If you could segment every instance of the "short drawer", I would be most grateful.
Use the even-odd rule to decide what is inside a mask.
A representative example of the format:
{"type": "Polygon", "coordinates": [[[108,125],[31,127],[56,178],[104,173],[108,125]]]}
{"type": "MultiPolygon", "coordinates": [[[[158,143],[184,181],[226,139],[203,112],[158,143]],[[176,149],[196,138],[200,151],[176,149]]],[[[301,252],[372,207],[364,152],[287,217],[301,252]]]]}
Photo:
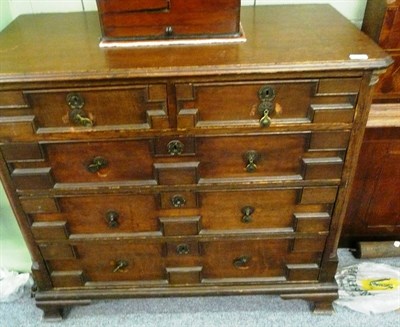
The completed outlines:
{"type": "Polygon", "coordinates": [[[70,287],[81,287],[117,285],[158,285],[166,287],[170,286],[201,285],[233,283],[242,283],[263,282],[267,283],[291,281],[295,280],[314,281],[318,279],[319,273],[319,263],[326,238],[321,237],[313,239],[291,239],[212,241],[198,242],[198,250],[194,253],[186,251],[189,245],[184,241],[177,246],[178,251],[170,255],[167,243],[153,243],[149,242],[137,243],[117,242],[106,244],[95,244],[81,243],[73,245],[41,244],[40,248],[50,270],[53,286],[57,288],[70,287]],[[309,244],[301,252],[296,249],[303,244],[309,244]]]}
{"type": "Polygon", "coordinates": [[[266,128],[276,125],[319,123],[352,123],[361,80],[360,78],[344,78],[330,79],[297,80],[242,82],[208,83],[189,83],[176,85],[176,94],[178,106],[178,127],[182,128],[233,127],[243,127],[266,128]]]}
{"type": "Polygon", "coordinates": [[[167,97],[166,86],[162,84],[154,84],[152,85],[139,85],[111,87],[77,88],[64,89],[32,90],[24,90],[24,96],[29,106],[33,112],[36,129],[42,133],[49,132],[62,132],[96,130],[125,129],[153,129],[168,128],[167,97]]]}
{"type": "Polygon", "coordinates": [[[323,234],[328,232],[330,224],[330,215],[336,199],[337,187],[300,188],[282,188],[266,190],[237,191],[175,192],[165,192],[154,194],[113,195],[107,194],[95,196],[91,195],[69,196],[54,198],[22,198],[21,203],[32,222],[32,232],[36,240],[45,241],[53,240],[58,241],[69,239],[71,235],[84,234],[100,234],[105,235],[127,233],[132,237],[153,236],[186,236],[219,234],[270,233],[294,233],[323,234]]]}

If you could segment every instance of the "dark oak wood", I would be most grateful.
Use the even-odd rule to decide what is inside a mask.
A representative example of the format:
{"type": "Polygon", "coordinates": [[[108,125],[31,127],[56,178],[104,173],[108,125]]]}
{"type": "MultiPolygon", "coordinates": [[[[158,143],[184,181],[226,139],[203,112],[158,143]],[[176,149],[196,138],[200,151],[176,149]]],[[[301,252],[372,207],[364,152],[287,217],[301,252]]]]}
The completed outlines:
{"type": "MultiPolygon", "coordinates": [[[[313,301],[318,311],[329,311],[338,291],[334,279],[337,263],[336,251],[369,108],[371,84],[392,61],[388,55],[329,6],[273,6],[242,9],[241,20],[248,41],[244,43],[207,46],[161,47],[134,49],[99,49],[100,25],[96,13],[55,14],[19,17],[0,36],[0,162],[1,178],[33,258],[33,273],[38,285],[35,302],[48,318],[59,318],[65,306],[89,304],[92,299],[149,296],[228,294],[278,294],[287,299],[298,298],[313,301]],[[351,59],[350,54],[367,53],[368,59],[351,59]]],[[[165,3],[155,0],[147,3],[156,11],[165,3]]]]}
{"type": "Polygon", "coordinates": [[[352,200],[347,213],[342,238],[343,245],[348,245],[355,246],[357,242],[362,241],[396,240],[400,234],[400,207],[398,199],[400,176],[400,128],[367,128],[360,156],[360,163],[358,167],[353,187],[351,198],[352,200]]]}
{"type": "Polygon", "coordinates": [[[373,103],[370,116],[371,128],[367,128],[365,137],[363,141],[361,153],[354,184],[352,190],[349,210],[347,212],[342,235],[341,246],[356,247],[358,241],[374,241],[397,240],[400,234],[400,210],[398,198],[400,178],[399,173],[399,143],[400,131],[398,117],[400,110],[399,54],[400,48],[400,1],[372,0],[367,3],[363,30],[393,56],[394,63],[383,75],[373,90],[373,103]]]}
{"type": "Polygon", "coordinates": [[[97,2],[103,34],[103,39],[108,40],[149,39],[194,38],[211,38],[217,36],[226,36],[231,37],[238,36],[240,31],[240,0],[215,0],[211,1],[193,0],[189,2],[185,0],[154,0],[143,2],[144,1],[98,0],[97,2]]]}

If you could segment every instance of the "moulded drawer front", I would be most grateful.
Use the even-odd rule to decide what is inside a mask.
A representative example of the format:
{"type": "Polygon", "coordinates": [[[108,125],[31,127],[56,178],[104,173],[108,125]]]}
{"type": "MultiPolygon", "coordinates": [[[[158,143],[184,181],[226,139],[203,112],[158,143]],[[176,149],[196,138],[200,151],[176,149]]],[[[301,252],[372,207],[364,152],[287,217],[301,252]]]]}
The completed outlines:
{"type": "Polygon", "coordinates": [[[29,91],[24,91],[24,95],[34,114],[36,127],[41,132],[69,132],[71,128],[75,131],[118,129],[156,129],[168,127],[166,98],[167,100],[166,86],[162,84],[140,85],[113,87],[75,88],[61,90],[29,91]]]}
{"type": "Polygon", "coordinates": [[[281,179],[340,179],[341,175],[343,150],[348,146],[344,142],[344,148],[335,148],[331,151],[327,151],[320,145],[316,145],[317,149],[312,149],[313,145],[311,141],[314,137],[308,133],[299,133],[297,134],[282,134],[257,136],[207,137],[196,139],[196,158],[199,162],[198,173],[200,183],[232,181],[243,179],[257,179],[261,178],[274,180],[281,179]],[[316,172],[321,172],[318,176],[316,172]]]}
{"type": "Polygon", "coordinates": [[[321,237],[309,240],[316,245],[300,252],[296,250],[294,244],[302,239],[286,239],[226,241],[209,241],[201,242],[186,240],[174,243],[140,242],[142,243],[118,242],[100,243],[96,244],[82,243],[71,245],[41,244],[40,247],[51,275],[54,287],[80,287],[121,285],[157,285],[166,287],[178,284],[183,285],[194,285],[234,283],[242,284],[262,281],[267,283],[292,281],[293,279],[314,280],[318,278],[321,255],[325,238],[321,237]],[[53,254],[66,254],[57,256],[53,254]]]}
{"type": "Polygon", "coordinates": [[[309,123],[353,123],[354,110],[360,86],[361,78],[348,78],[346,79],[336,79],[276,81],[243,82],[209,83],[176,84],[178,109],[178,128],[197,128],[231,126],[260,127],[260,120],[265,114],[265,109],[269,109],[268,115],[271,119],[271,126],[278,124],[309,123]]]}
{"type": "Polygon", "coordinates": [[[61,230],[68,237],[72,234],[101,233],[138,233],[155,232],[161,235],[160,228],[158,221],[157,202],[156,196],[144,194],[142,195],[113,195],[109,194],[105,196],[79,196],[60,197],[55,200],[57,204],[57,212],[31,214],[33,222],[32,229],[37,240],[55,239],[59,239],[58,235],[62,235],[61,230]],[[63,221],[65,226],[61,225],[63,221]]]}
{"type": "MultiPolygon", "coordinates": [[[[155,184],[153,173],[153,160],[149,140],[133,140],[131,141],[107,142],[82,142],[41,144],[38,153],[35,158],[18,160],[14,164],[14,169],[11,175],[17,189],[41,189],[52,188],[55,184],[66,183],[101,183],[129,181],[133,183],[146,184],[155,184]]],[[[18,148],[18,144],[14,143],[12,148],[18,148]]],[[[17,153],[18,156],[23,156],[23,153],[17,153]]],[[[7,150],[11,154],[15,151],[7,150]]]]}
{"type": "Polygon", "coordinates": [[[256,241],[224,241],[206,242],[202,244],[202,250],[204,254],[202,276],[204,283],[258,282],[282,282],[290,280],[288,266],[290,264],[307,266],[309,271],[302,276],[306,280],[316,280],[318,276],[319,270],[318,263],[321,256],[321,249],[315,249],[301,253],[294,253],[292,245],[296,240],[284,239],[274,239],[276,240],[256,241]]]}
{"type": "Polygon", "coordinates": [[[132,237],[153,236],[186,236],[219,234],[286,233],[328,233],[330,224],[330,216],[336,197],[337,187],[316,187],[312,189],[300,187],[296,188],[280,188],[265,190],[256,190],[184,192],[162,192],[158,194],[137,194],[129,195],[115,194],[68,196],[55,198],[22,198],[21,201],[26,213],[30,215],[33,234],[36,240],[66,240],[72,235],[83,234],[128,234],[132,237]]]}
{"type": "Polygon", "coordinates": [[[132,281],[140,281],[145,284],[151,281],[161,281],[165,279],[165,275],[163,257],[164,246],[161,244],[138,243],[132,244],[113,243],[97,244],[82,244],[71,246],[76,254],[76,258],[44,258],[48,260],[48,265],[53,277],[55,276],[56,286],[83,286],[87,282],[105,282],[132,281]],[[77,271],[81,271],[81,280],[80,285],[68,285],[70,275],[77,271]]]}
{"type": "Polygon", "coordinates": [[[330,218],[330,212],[333,206],[333,202],[300,204],[300,197],[302,193],[302,188],[293,189],[287,188],[280,189],[219,192],[205,192],[200,194],[201,208],[201,234],[214,233],[226,233],[233,232],[237,233],[246,232],[274,232],[293,232],[310,231],[327,232],[329,228],[330,218]]]}

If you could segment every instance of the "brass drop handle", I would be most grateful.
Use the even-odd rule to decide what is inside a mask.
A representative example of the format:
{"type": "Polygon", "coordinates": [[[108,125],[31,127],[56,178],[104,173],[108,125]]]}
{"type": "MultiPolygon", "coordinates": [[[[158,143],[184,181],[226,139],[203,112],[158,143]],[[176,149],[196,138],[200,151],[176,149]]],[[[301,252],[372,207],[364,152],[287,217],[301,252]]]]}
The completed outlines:
{"type": "Polygon", "coordinates": [[[240,220],[244,223],[248,223],[252,222],[253,219],[251,215],[254,213],[255,209],[253,207],[249,206],[246,206],[242,208],[241,211],[243,215],[242,219],[240,220]]]}
{"type": "Polygon", "coordinates": [[[182,243],[184,244],[180,244],[178,246],[177,244],[176,251],[179,255],[185,255],[189,254],[190,250],[189,246],[190,245],[182,243]]]}
{"type": "Polygon", "coordinates": [[[247,172],[253,172],[257,169],[257,165],[256,163],[260,158],[260,157],[259,153],[253,150],[249,150],[244,154],[244,158],[246,162],[246,166],[245,168],[247,172]]]}
{"type": "Polygon", "coordinates": [[[118,217],[119,219],[119,213],[115,211],[108,211],[106,214],[106,220],[110,228],[115,228],[119,226],[118,217]]]}
{"type": "Polygon", "coordinates": [[[75,124],[82,126],[88,127],[92,127],[94,125],[93,121],[89,118],[87,116],[85,112],[82,108],[84,107],[85,103],[85,101],[82,95],[78,93],[72,92],[74,93],[69,93],[66,98],[66,101],[71,110],[69,114],[69,117],[71,121],[75,124]]]}
{"type": "Polygon", "coordinates": [[[248,269],[249,267],[249,263],[251,259],[251,257],[247,256],[242,256],[238,257],[233,260],[233,264],[235,268],[240,269],[248,269]]]}
{"type": "Polygon", "coordinates": [[[120,271],[128,266],[128,262],[125,260],[118,260],[115,265],[115,267],[113,271],[114,273],[120,271]]]}
{"type": "Polygon", "coordinates": [[[171,140],[167,145],[167,150],[170,155],[180,155],[182,154],[184,149],[184,145],[181,141],[177,140],[171,140]]]}
{"type": "Polygon", "coordinates": [[[274,108],[275,91],[273,87],[271,86],[266,85],[266,86],[261,87],[258,93],[259,98],[261,102],[260,103],[258,107],[258,111],[262,116],[259,121],[261,127],[269,127],[272,121],[270,115],[275,109],[274,108]]]}
{"type": "Polygon", "coordinates": [[[90,118],[86,117],[86,115],[84,111],[80,109],[75,109],[70,112],[70,119],[74,124],[87,127],[92,127],[94,124],[92,120],[90,118]]]}
{"type": "Polygon", "coordinates": [[[93,158],[91,162],[87,165],[87,170],[92,173],[96,173],[97,172],[103,168],[107,167],[108,163],[108,161],[102,157],[98,156],[98,157],[93,158]]]}
{"type": "Polygon", "coordinates": [[[269,110],[265,110],[263,113],[263,115],[260,120],[259,123],[260,121],[260,126],[263,127],[268,127],[270,126],[272,121],[270,117],[269,116],[270,112],[269,110]]]}
{"type": "Polygon", "coordinates": [[[186,202],[185,198],[181,195],[174,195],[171,199],[171,203],[174,208],[180,208],[185,206],[186,202]]]}

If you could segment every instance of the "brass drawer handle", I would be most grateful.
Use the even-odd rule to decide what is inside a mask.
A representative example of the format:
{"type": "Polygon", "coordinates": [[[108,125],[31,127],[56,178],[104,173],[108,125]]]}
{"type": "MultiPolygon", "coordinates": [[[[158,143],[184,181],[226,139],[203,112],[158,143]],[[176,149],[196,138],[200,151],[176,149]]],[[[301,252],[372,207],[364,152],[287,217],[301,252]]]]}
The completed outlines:
{"type": "Polygon", "coordinates": [[[181,195],[174,195],[171,199],[171,203],[174,208],[180,208],[185,206],[186,202],[185,198],[181,195]]]}
{"type": "Polygon", "coordinates": [[[93,121],[89,118],[87,116],[85,112],[82,108],[84,107],[85,103],[85,101],[83,97],[78,93],[69,93],[66,98],[66,101],[71,110],[69,114],[70,121],[78,125],[87,127],[91,127],[94,125],[93,121]]]}
{"type": "Polygon", "coordinates": [[[97,172],[103,168],[107,167],[108,163],[108,161],[102,157],[99,156],[92,159],[92,162],[87,165],[87,170],[92,173],[96,173],[97,172]]]}
{"type": "Polygon", "coordinates": [[[92,120],[90,118],[86,117],[86,113],[83,110],[79,109],[73,109],[70,113],[69,115],[70,119],[74,124],[86,127],[92,127],[94,124],[92,120]]]}
{"type": "Polygon", "coordinates": [[[118,217],[119,219],[119,213],[115,211],[108,211],[106,214],[106,220],[110,228],[115,228],[119,226],[118,217]]]}
{"type": "Polygon", "coordinates": [[[115,267],[113,271],[114,273],[117,272],[121,271],[122,270],[128,266],[128,262],[125,260],[118,260],[115,265],[115,267]]]}
{"type": "Polygon", "coordinates": [[[252,222],[253,218],[251,215],[254,213],[255,209],[253,207],[249,206],[246,206],[242,208],[241,211],[243,215],[242,219],[240,220],[244,223],[248,223],[252,222]]]}
{"type": "Polygon", "coordinates": [[[248,269],[249,267],[249,263],[251,259],[251,257],[249,256],[242,256],[238,257],[233,260],[233,264],[235,268],[240,269],[248,269]]]}
{"type": "Polygon", "coordinates": [[[170,155],[180,155],[182,154],[184,149],[184,145],[181,141],[177,140],[171,140],[167,145],[167,150],[170,155]]]}
{"type": "Polygon", "coordinates": [[[268,86],[264,86],[259,90],[258,95],[261,102],[260,103],[258,107],[258,111],[262,116],[259,121],[261,127],[269,127],[272,121],[270,115],[275,109],[274,107],[275,91],[273,87],[266,85],[268,86]]]}
{"type": "Polygon", "coordinates": [[[181,244],[177,245],[176,250],[177,254],[181,255],[185,255],[189,254],[190,250],[189,246],[190,245],[182,243],[184,244],[181,244]]]}
{"type": "Polygon", "coordinates": [[[259,161],[260,157],[259,153],[257,151],[253,150],[249,150],[244,154],[244,158],[246,162],[246,166],[245,168],[247,172],[253,172],[257,169],[257,165],[256,162],[259,161]]]}

